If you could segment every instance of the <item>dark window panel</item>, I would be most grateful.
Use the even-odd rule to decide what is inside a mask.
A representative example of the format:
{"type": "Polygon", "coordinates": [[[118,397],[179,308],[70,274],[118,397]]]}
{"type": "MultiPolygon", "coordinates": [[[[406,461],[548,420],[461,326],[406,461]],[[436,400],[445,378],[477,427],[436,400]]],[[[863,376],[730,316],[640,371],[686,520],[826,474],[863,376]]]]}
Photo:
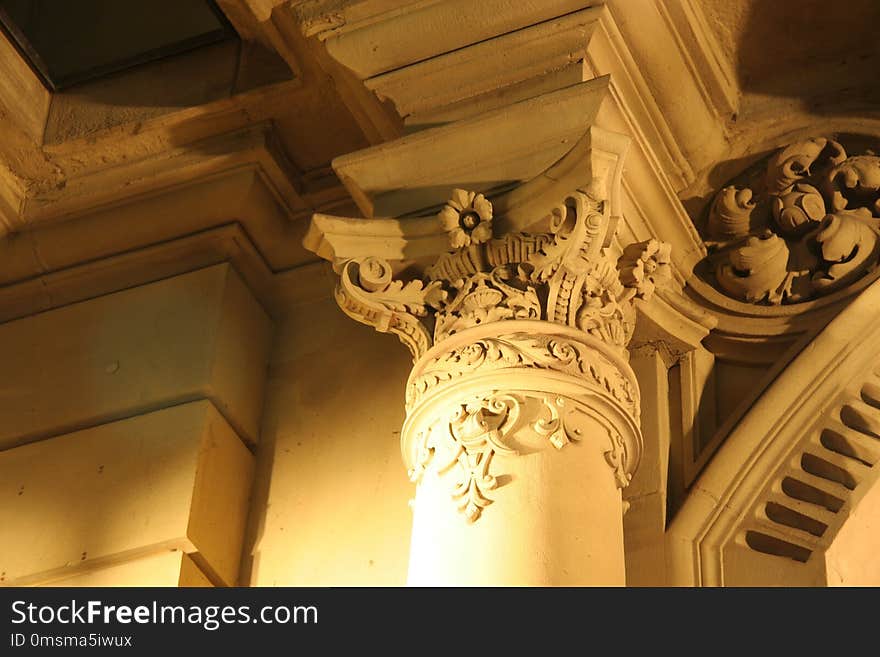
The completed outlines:
{"type": "Polygon", "coordinates": [[[0,22],[24,55],[52,89],[60,89],[144,63],[232,37],[234,32],[213,2],[204,0],[0,0],[0,22]]]}

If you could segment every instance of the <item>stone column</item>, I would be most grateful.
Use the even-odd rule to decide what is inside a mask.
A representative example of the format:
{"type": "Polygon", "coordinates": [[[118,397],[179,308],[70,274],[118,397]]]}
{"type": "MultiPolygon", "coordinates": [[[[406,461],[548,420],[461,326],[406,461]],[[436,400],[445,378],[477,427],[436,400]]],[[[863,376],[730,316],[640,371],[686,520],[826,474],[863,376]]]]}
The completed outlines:
{"type": "Polygon", "coordinates": [[[542,321],[511,320],[491,323],[464,330],[442,341],[417,362],[409,381],[412,402],[402,435],[404,455],[412,479],[418,482],[408,582],[415,585],[623,585],[625,580],[620,486],[626,485],[637,460],[641,441],[636,420],[637,389],[631,370],[618,352],[579,330],[542,321]]]}
{"type": "Polygon", "coordinates": [[[580,190],[571,193],[529,231],[495,234],[492,205],[482,194],[456,189],[435,219],[447,234],[448,250],[429,264],[393,263],[377,257],[350,258],[341,263],[337,302],[350,317],[397,335],[412,351],[415,363],[407,385],[407,417],[401,434],[403,455],[410,476],[417,484],[409,575],[411,585],[621,585],[625,584],[621,490],[631,478],[640,457],[639,392],[625,349],[634,329],[634,299],[650,297],[656,282],[669,276],[669,247],[652,240],[632,245],[615,257],[609,248],[614,228],[608,204],[580,190]]]}

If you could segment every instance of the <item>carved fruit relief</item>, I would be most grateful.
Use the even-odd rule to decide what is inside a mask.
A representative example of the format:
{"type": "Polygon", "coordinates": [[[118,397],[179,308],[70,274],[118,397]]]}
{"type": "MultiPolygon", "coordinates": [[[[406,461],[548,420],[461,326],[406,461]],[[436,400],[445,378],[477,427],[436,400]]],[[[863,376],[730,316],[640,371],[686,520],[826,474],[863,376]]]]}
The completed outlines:
{"type": "Polygon", "coordinates": [[[877,268],[880,253],[880,158],[862,147],[859,153],[849,155],[842,144],[832,139],[819,137],[795,143],[777,151],[762,165],[748,171],[718,193],[710,207],[703,234],[709,251],[703,272],[717,288],[737,300],[766,305],[799,303],[842,289],[877,268]]]}

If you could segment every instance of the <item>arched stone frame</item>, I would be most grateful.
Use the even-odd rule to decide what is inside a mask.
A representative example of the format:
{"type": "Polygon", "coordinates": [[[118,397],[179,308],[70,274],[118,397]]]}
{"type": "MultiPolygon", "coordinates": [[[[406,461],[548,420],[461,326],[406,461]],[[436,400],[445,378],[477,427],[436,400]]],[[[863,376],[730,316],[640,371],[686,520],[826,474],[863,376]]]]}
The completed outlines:
{"type": "Polygon", "coordinates": [[[865,289],[790,363],[739,422],[695,484],[667,533],[667,567],[669,584],[711,586],[877,584],[877,573],[867,569],[849,571],[847,565],[847,551],[871,549],[859,541],[880,513],[877,461],[880,457],[880,328],[875,313],[880,301],[880,282],[875,282],[865,289]]]}
{"type": "MultiPolygon", "coordinates": [[[[853,284],[819,299],[788,305],[756,305],[731,299],[693,275],[686,289],[690,299],[711,313],[719,322],[704,343],[721,361],[762,363],[767,370],[752,383],[749,393],[716,429],[712,442],[720,447],[690,490],[686,501],[670,525],[667,537],[668,582],[681,585],[815,585],[851,583],[872,575],[869,571],[854,572],[846,567],[847,554],[870,545],[871,501],[878,493],[868,494],[877,473],[869,466],[876,462],[879,413],[863,397],[863,385],[873,386],[870,365],[876,358],[870,323],[872,297],[876,302],[879,271],[875,268],[853,284]]],[[[880,134],[876,119],[841,115],[814,122],[783,118],[771,125],[748,125],[732,140],[728,159],[705,173],[691,191],[689,210],[693,216],[701,216],[695,200],[702,195],[711,201],[726,181],[777,149],[812,137],[844,134],[868,136],[880,134]]]]}

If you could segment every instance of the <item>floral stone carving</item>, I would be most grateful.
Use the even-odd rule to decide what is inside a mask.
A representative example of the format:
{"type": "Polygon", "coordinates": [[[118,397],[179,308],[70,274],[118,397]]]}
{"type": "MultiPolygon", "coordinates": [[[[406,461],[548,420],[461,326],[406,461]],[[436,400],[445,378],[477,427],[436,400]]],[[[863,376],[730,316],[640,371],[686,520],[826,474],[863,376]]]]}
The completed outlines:
{"type": "Polygon", "coordinates": [[[605,459],[620,487],[629,481],[640,451],[638,387],[626,361],[626,348],[635,327],[635,299],[649,300],[657,287],[671,278],[669,246],[653,240],[627,246],[617,258],[608,249],[614,227],[604,203],[579,190],[569,194],[547,217],[535,217],[535,225],[545,227],[543,231],[495,234],[492,205],[482,194],[456,189],[435,219],[447,235],[449,249],[429,265],[401,267],[397,280],[393,263],[373,257],[353,258],[342,263],[336,295],[340,307],[350,316],[383,332],[395,333],[411,351],[415,364],[407,386],[407,418],[402,435],[404,455],[412,480],[421,480],[429,470],[448,483],[451,498],[469,521],[477,520],[492,500],[500,478],[493,465],[498,456],[518,456],[517,441],[527,435],[556,450],[586,437],[570,422],[575,409],[585,417],[614,417],[597,421],[606,446],[605,459]]]}
{"type": "Polygon", "coordinates": [[[844,288],[875,269],[880,256],[880,158],[871,152],[849,156],[841,142],[821,137],[792,144],[772,155],[760,169],[745,173],[737,182],[722,189],[711,204],[704,234],[709,251],[708,262],[712,282],[723,292],[737,300],[766,305],[791,304],[810,300],[844,288]]]}
{"type": "MultiPolygon", "coordinates": [[[[431,470],[449,480],[450,495],[468,522],[475,522],[494,501],[493,491],[498,488],[501,474],[490,467],[497,456],[516,456],[520,454],[510,438],[526,429],[546,442],[557,451],[586,437],[576,417],[579,403],[561,396],[518,392],[494,393],[481,397],[475,397],[455,406],[450,417],[419,433],[414,446],[416,454],[408,473],[411,481],[418,482],[431,470]]],[[[628,447],[618,432],[609,431],[609,448],[604,454],[606,462],[612,469],[618,486],[625,487],[632,475],[627,471],[628,447]]]]}
{"type": "Polygon", "coordinates": [[[394,280],[392,264],[375,258],[351,259],[344,264],[336,296],[346,314],[383,332],[395,332],[417,360],[433,345],[467,328],[507,319],[540,319],[575,327],[622,350],[631,337],[634,327],[633,299],[650,299],[656,285],[670,280],[669,247],[653,240],[629,246],[616,262],[604,248],[610,222],[604,211],[604,204],[576,191],[555,211],[558,221],[551,221],[549,233],[512,233],[490,240],[492,206],[480,195],[457,189],[437,218],[449,235],[453,249],[425,270],[424,277],[406,282],[394,280]]]}

